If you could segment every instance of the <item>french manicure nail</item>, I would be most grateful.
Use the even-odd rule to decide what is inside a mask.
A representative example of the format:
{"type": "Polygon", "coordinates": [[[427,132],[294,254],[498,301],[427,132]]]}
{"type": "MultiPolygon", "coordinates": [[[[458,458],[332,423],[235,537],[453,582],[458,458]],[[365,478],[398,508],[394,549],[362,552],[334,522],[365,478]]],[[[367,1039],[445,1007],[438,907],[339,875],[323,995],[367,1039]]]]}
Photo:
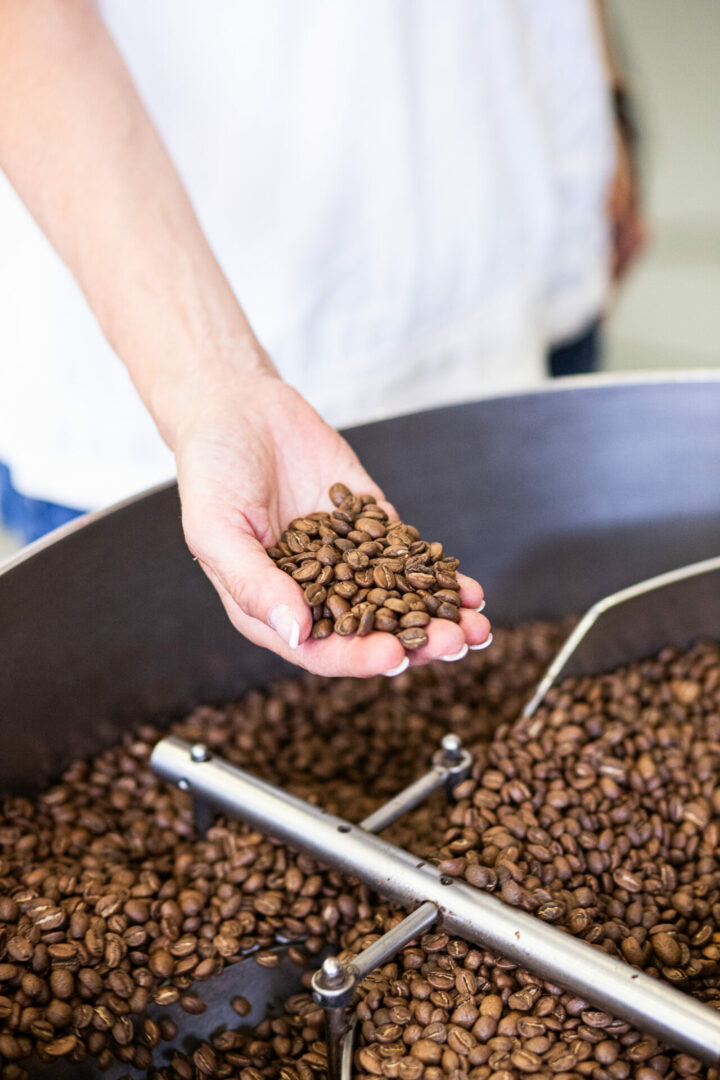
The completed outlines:
{"type": "Polygon", "coordinates": [[[493,635],[494,634],[490,633],[487,639],[483,642],[479,644],[470,646],[470,649],[474,651],[482,650],[490,646],[493,640],[493,635]]]}
{"type": "Polygon", "coordinates": [[[267,620],[268,624],[282,639],[291,649],[297,648],[299,641],[300,626],[289,607],[283,604],[278,604],[269,611],[267,620]]]}
{"type": "Polygon", "coordinates": [[[406,670],[409,664],[409,659],[406,655],[403,659],[400,664],[393,668],[385,672],[384,675],[388,677],[392,677],[396,676],[400,674],[406,670]]]}
{"type": "Polygon", "coordinates": [[[468,646],[465,642],[457,653],[438,657],[437,659],[446,662],[453,662],[461,659],[468,653],[468,646]]]}
{"type": "Polygon", "coordinates": [[[484,598],[482,602],[481,602],[480,606],[475,609],[478,613],[482,612],[485,608],[486,604],[486,602],[484,598]]]}

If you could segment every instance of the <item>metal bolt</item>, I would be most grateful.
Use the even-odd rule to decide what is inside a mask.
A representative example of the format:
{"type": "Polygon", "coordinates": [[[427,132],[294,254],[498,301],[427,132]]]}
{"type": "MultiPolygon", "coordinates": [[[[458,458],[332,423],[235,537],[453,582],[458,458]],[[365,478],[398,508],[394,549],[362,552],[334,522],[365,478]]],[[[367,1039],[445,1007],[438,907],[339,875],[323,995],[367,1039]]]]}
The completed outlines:
{"type": "Polygon", "coordinates": [[[189,781],[185,778],[178,779],[177,785],[180,790],[186,791],[190,790],[190,785],[189,781]]]}
{"type": "Polygon", "coordinates": [[[202,743],[194,743],[190,750],[190,756],[192,761],[197,762],[205,762],[210,760],[211,755],[206,745],[202,743]]]}
{"type": "Polygon", "coordinates": [[[333,956],[329,956],[324,959],[321,970],[323,978],[323,983],[326,987],[331,988],[341,985],[345,978],[345,968],[338,958],[333,956]]]}
{"type": "Polygon", "coordinates": [[[453,733],[448,733],[441,739],[441,746],[445,756],[448,761],[454,762],[459,759],[462,746],[462,742],[459,736],[453,733]]]}

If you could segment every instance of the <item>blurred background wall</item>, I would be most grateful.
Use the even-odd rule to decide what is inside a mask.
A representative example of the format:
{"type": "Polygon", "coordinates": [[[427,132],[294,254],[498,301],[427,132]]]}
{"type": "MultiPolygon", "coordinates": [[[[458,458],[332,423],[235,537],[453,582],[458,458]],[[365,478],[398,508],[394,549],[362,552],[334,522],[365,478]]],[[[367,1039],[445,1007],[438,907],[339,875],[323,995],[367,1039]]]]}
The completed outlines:
{"type": "Polygon", "coordinates": [[[604,363],[605,370],[720,367],[720,0],[608,0],[608,9],[620,58],[636,105],[641,133],[640,159],[651,238],[648,248],[619,293],[609,322],[604,363]]]}

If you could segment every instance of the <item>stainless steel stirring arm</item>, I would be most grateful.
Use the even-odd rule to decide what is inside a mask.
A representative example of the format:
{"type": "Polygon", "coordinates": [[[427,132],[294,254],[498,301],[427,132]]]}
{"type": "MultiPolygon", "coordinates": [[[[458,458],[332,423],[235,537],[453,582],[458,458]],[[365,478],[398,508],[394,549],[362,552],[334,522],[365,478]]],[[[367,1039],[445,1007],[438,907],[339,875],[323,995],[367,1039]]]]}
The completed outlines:
{"type": "Polygon", "coordinates": [[[330,814],[210,754],[206,748],[170,736],[156,744],[150,762],[156,774],[192,793],[195,800],[243,821],[336,870],[355,877],[389,901],[414,909],[407,919],[348,966],[330,958],[315,978],[314,995],[328,1008],[330,1065],[333,1078],[339,1076],[341,1039],[344,1031],[344,1012],[359,978],[392,955],[434,922],[450,932],[493,951],[554,984],[563,986],[592,1004],[708,1064],[720,1064],[720,1016],[712,1008],[572,936],[461,881],[444,875],[433,865],[377,837],[367,826],[383,828],[429,793],[468,767],[454,735],[437,756],[431,774],[434,784],[424,777],[391,801],[389,814],[378,812],[358,826],[330,814]]]}

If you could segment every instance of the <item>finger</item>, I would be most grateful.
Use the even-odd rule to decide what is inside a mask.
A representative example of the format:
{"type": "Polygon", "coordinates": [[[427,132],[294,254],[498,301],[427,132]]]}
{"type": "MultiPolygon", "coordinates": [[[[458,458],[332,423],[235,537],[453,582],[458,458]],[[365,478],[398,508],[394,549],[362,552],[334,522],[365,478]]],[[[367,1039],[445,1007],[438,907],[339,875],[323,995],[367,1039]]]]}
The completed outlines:
{"type": "Polygon", "coordinates": [[[460,596],[462,607],[477,610],[483,608],[485,600],[483,588],[477,581],[463,574],[458,573],[457,577],[459,585],[460,596]]]}
{"type": "Polygon", "coordinates": [[[408,666],[405,651],[395,636],[388,633],[373,633],[364,638],[333,635],[323,640],[309,640],[295,649],[278,640],[278,636],[267,626],[258,620],[247,616],[239,607],[227,590],[218,582],[216,587],[231,622],[240,633],[259,646],[271,649],[288,661],[304,668],[312,673],[325,676],[349,676],[365,678],[380,674],[397,675],[408,666]]]}
{"type": "Polygon", "coordinates": [[[460,625],[444,619],[432,619],[425,629],[428,638],[427,645],[410,653],[410,666],[418,666],[437,659],[460,659],[467,651],[464,631],[460,625]]]}
{"type": "Polygon", "coordinates": [[[477,649],[485,647],[491,643],[492,635],[490,622],[485,616],[470,610],[460,610],[460,626],[464,633],[466,643],[470,649],[477,649]]]}
{"type": "Polygon", "coordinates": [[[406,669],[408,662],[404,648],[395,636],[389,633],[373,632],[365,637],[332,635],[328,639],[307,642],[297,650],[298,658],[304,667],[318,674],[337,676],[345,675],[364,678],[380,674],[395,675],[406,669]]]}
{"type": "Polygon", "coordinates": [[[211,527],[203,529],[199,537],[190,529],[186,529],[189,544],[206,572],[216,586],[220,584],[239,610],[250,620],[257,621],[271,631],[267,643],[269,648],[277,650],[278,640],[293,650],[309,636],[312,626],[312,614],[299,585],[275,565],[257,539],[240,528],[228,526],[221,522],[214,521],[211,527]]]}

